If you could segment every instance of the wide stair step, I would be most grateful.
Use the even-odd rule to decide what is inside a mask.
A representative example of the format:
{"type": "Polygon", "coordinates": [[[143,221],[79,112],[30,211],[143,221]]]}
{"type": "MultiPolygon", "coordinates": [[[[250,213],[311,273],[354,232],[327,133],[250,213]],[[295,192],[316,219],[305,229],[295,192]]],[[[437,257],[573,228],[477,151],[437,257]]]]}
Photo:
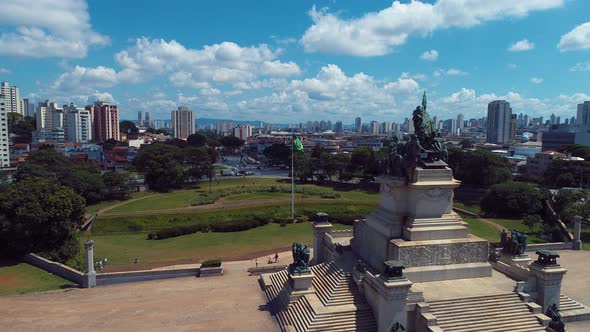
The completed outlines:
{"type": "Polygon", "coordinates": [[[517,293],[503,293],[494,295],[442,300],[429,302],[430,307],[430,311],[437,319],[437,324],[443,331],[450,332],[472,332],[476,331],[495,332],[513,331],[524,332],[544,331],[544,327],[540,324],[535,316],[529,309],[525,302],[522,302],[517,293]]]}
{"type": "Polygon", "coordinates": [[[269,276],[273,286],[267,287],[266,293],[269,303],[275,310],[273,312],[282,331],[286,331],[288,326],[298,332],[331,332],[352,331],[373,332],[378,329],[373,314],[363,296],[359,292],[350,272],[343,271],[335,262],[315,265],[311,268],[314,275],[313,282],[316,298],[313,306],[308,298],[314,295],[307,295],[303,296],[293,303],[289,303],[290,287],[288,281],[288,271],[280,271],[269,276]],[[320,310],[320,315],[313,308],[318,305],[332,308],[328,311],[320,310]],[[350,305],[356,305],[352,308],[358,308],[352,310],[350,305]]]}

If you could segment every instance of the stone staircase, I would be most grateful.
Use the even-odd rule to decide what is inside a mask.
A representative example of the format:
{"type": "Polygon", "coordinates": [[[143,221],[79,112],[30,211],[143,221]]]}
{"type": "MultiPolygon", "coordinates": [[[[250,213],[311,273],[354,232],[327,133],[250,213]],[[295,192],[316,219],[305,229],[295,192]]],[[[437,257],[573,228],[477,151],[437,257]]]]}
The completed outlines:
{"type": "Polygon", "coordinates": [[[438,326],[445,332],[471,332],[475,331],[498,332],[502,331],[521,332],[545,331],[544,327],[538,320],[534,313],[530,310],[528,304],[522,301],[517,293],[506,293],[496,295],[451,299],[428,302],[430,309],[430,313],[434,315],[438,326]]]}
{"type": "Polygon", "coordinates": [[[352,274],[339,269],[335,263],[331,262],[330,263],[320,264],[312,267],[312,271],[317,276],[313,280],[313,285],[316,290],[316,294],[324,306],[329,306],[349,304],[353,304],[363,300],[352,278],[352,274]]]}
{"type": "Polygon", "coordinates": [[[585,320],[590,320],[590,308],[562,294],[560,297],[560,311],[563,318],[566,322],[585,320]]]}
{"type": "Polygon", "coordinates": [[[341,270],[335,262],[313,265],[312,270],[314,274],[313,285],[315,293],[304,295],[295,302],[289,303],[289,296],[291,289],[288,279],[288,271],[283,271],[267,275],[268,285],[264,286],[271,313],[275,316],[282,331],[313,332],[328,331],[376,331],[377,327],[372,311],[362,296],[358,291],[350,273],[341,270]]]}

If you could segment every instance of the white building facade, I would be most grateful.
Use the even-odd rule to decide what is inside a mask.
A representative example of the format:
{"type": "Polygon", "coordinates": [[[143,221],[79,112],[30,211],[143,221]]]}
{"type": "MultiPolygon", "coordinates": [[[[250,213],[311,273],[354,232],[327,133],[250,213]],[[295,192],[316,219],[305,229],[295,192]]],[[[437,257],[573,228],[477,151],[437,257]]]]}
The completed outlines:
{"type": "Polygon", "coordinates": [[[5,95],[5,103],[6,103],[5,107],[8,112],[15,112],[21,114],[24,118],[25,113],[22,108],[21,101],[19,93],[19,88],[15,86],[10,86],[9,82],[3,81],[0,85],[0,94],[5,95]]]}
{"type": "Polygon", "coordinates": [[[64,105],[63,109],[65,118],[64,120],[66,141],[71,142],[89,143],[92,139],[92,126],[93,116],[92,111],[77,107],[72,103],[68,105],[64,105]]]}
{"type": "Polygon", "coordinates": [[[10,167],[9,141],[8,124],[8,105],[7,96],[3,94],[0,94],[0,167],[10,167]]]}
{"type": "Polygon", "coordinates": [[[171,112],[172,127],[174,131],[174,137],[176,138],[185,139],[189,136],[195,133],[195,117],[194,112],[189,110],[187,106],[181,106],[176,110],[171,112]]]}

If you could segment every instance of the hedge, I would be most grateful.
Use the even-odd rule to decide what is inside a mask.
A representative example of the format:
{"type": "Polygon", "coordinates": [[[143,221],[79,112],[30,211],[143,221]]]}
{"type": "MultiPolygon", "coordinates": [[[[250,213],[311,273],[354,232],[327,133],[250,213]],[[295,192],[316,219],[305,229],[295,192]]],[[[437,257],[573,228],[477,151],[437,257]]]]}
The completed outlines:
{"type": "Polygon", "coordinates": [[[209,259],[211,260],[207,260],[201,263],[201,268],[216,267],[220,267],[222,262],[221,261],[220,259],[209,259]]]}
{"type": "MultiPolygon", "coordinates": [[[[224,197],[240,194],[265,192],[276,193],[291,193],[291,186],[269,185],[261,185],[259,186],[238,186],[214,191],[210,193],[200,193],[196,198],[191,201],[190,205],[195,206],[215,203],[218,200],[224,197]]],[[[296,187],[295,192],[299,194],[303,194],[304,197],[319,196],[322,198],[340,198],[341,194],[334,192],[326,192],[326,191],[308,187],[296,187]]]]}
{"type": "Polygon", "coordinates": [[[171,238],[203,231],[201,232],[207,232],[211,231],[218,232],[233,232],[246,230],[267,224],[270,220],[258,217],[254,217],[251,219],[242,220],[223,223],[200,224],[190,225],[181,225],[162,229],[154,232],[150,232],[147,236],[147,240],[157,240],[171,238]]]}

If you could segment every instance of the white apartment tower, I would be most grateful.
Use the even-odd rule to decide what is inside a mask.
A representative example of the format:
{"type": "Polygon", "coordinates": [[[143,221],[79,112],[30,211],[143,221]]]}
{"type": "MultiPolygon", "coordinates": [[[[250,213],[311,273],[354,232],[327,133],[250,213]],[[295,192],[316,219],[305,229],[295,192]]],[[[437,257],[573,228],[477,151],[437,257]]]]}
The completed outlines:
{"type": "Polygon", "coordinates": [[[19,94],[19,88],[15,86],[10,86],[9,82],[3,81],[0,86],[0,94],[5,95],[5,101],[6,105],[5,105],[7,112],[15,112],[20,114],[24,117],[26,115],[24,110],[22,109],[21,100],[19,94]]]}
{"type": "Polygon", "coordinates": [[[511,140],[511,117],[512,111],[510,105],[510,103],[504,100],[496,100],[488,103],[487,124],[487,135],[486,142],[496,144],[508,144],[511,140]]]}
{"type": "Polygon", "coordinates": [[[187,106],[181,106],[177,108],[179,109],[171,112],[172,127],[174,131],[174,138],[186,139],[190,135],[195,133],[195,123],[194,112],[189,110],[187,106]]]}
{"type": "Polygon", "coordinates": [[[9,144],[8,121],[8,107],[9,103],[8,101],[9,97],[4,94],[0,93],[0,167],[10,167],[9,144]]]}
{"type": "Polygon", "coordinates": [[[44,102],[39,102],[38,105],[36,115],[36,124],[37,130],[46,129],[50,129],[54,128],[54,123],[59,124],[59,119],[55,119],[58,121],[53,122],[53,116],[58,108],[58,104],[49,100],[45,100],[44,102]]]}
{"type": "Polygon", "coordinates": [[[245,124],[247,125],[240,125],[233,128],[233,136],[237,137],[245,141],[246,140],[250,137],[252,136],[253,127],[250,125],[245,124]]]}
{"type": "Polygon", "coordinates": [[[93,116],[92,111],[77,107],[72,102],[68,105],[64,105],[63,110],[65,118],[65,131],[66,141],[70,142],[89,143],[92,139],[92,126],[93,116]]]}

